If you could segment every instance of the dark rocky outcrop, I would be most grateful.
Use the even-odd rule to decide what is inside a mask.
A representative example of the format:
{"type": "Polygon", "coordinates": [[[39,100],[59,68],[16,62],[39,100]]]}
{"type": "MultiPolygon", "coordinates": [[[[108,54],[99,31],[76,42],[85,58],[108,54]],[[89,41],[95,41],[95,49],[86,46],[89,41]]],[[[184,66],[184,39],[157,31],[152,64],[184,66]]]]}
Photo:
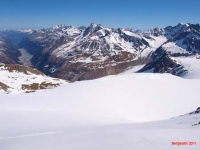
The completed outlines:
{"type": "Polygon", "coordinates": [[[174,75],[180,76],[186,73],[187,73],[187,69],[186,71],[183,66],[179,64],[174,60],[171,59],[169,53],[162,49],[162,46],[161,46],[153,53],[152,54],[151,58],[151,62],[145,65],[142,69],[137,72],[144,72],[161,73],[170,73],[174,75]]]}
{"type": "Polygon", "coordinates": [[[38,83],[26,84],[22,84],[21,86],[22,90],[24,90],[30,92],[30,91],[33,92],[34,91],[47,89],[52,88],[59,86],[59,84],[48,83],[46,82],[41,82],[43,83],[38,83]]]}

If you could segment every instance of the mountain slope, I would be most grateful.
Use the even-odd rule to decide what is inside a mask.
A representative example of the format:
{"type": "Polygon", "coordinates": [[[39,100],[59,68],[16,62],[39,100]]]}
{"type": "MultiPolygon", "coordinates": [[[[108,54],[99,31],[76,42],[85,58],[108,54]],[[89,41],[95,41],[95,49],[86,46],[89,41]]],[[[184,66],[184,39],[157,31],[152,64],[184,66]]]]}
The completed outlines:
{"type": "Polygon", "coordinates": [[[180,23],[176,26],[172,27],[173,26],[169,26],[167,27],[162,29],[156,28],[152,30],[138,31],[136,32],[140,35],[145,37],[152,36],[158,36],[156,37],[165,36],[169,41],[162,46],[168,53],[169,51],[171,55],[176,56],[186,56],[193,55],[200,52],[199,41],[200,43],[200,25],[198,24],[180,23]]]}
{"type": "Polygon", "coordinates": [[[33,91],[48,89],[59,86],[65,83],[65,81],[64,80],[56,79],[51,78],[46,76],[38,70],[30,68],[23,66],[18,65],[0,64],[0,77],[1,79],[0,84],[0,88],[1,92],[2,90],[6,92],[6,93],[15,92],[35,92],[33,91]]]}
{"type": "Polygon", "coordinates": [[[8,40],[3,39],[5,38],[0,35],[0,63],[16,64],[20,64],[20,62],[19,58],[18,58],[21,54],[14,45],[8,42],[6,41],[8,40]]]}
{"type": "Polygon", "coordinates": [[[141,51],[142,51],[150,46],[148,42],[142,37],[138,35],[127,29],[117,29],[117,30],[104,27],[101,25],[92,24],[84,30],[70,26],[60,27],[59,30],[56,28],[52,28],[40,31],[35,31],[22,45],[29,53],[33,54],[32,63],[40,70],[49,75],[57,77],[66,79],[72,81],[89,79],[93,79],[112,74],[116,74],[122,72],[128,68],[128,67],[143,64],[149,61],[149,56],[141,57],[140,55],[141,51]],[[70,34],[66,31],[71,30],[70,34]]]}
{"type": "Polygon", "coordinates": [[[200,40],[200,28],[199,24],[179,23],[176,27],[169,26],[165,28],[155,28],[151,30],[144,30],[144,31],[122,28],[114,29],[105,27],[99,24],[92,24],[87,27],[81,27],[77,28],[72,26],[59,25],[46,29],[26,31],[7,31],[8,33],[3,33],[7,38],[16,43],[16,38],[9,38],[10,35],[19,35],[20,41],[17,45],[31,56],[31,62],[26,62],[29,66],[33,66],[49,76],[66,79],[70,81],[75,81],[93,79],[109,75],[118,74],[125,71],[129,67],[146,64],[150,62],[154,64],[151,68],[155,68],[155,64],[154,57],[155,53],[161,56],[162,53],[164,59],[160,60],[157,65],[157,69],[154,71],[161,73],[166,72],[178,75],[183,74],[185,69],[171,59],[171,57],[188,56],[193,56],[198,54],[200,49],[199,44],[200,40]],[[162,51],[158,50],[162,48],[162,51]]]}
{"type": "MultiPolygon", "coordinates": [[[[145,67],[138,71],[139,72],[145,72],[164,73],[171,73],[171,74],[180,76],[188,72],[182,65],[177,62],[175,58],[173,59],[169,58],[172,56],[176,57],[181,56],[193,56],[197,54],[199,54],[200,50],[199,44],[200,40],[200,27],[198,24],[196,25],[181,23],[174,27],[169,26],[162,30],[158,30],[160,31],[158,35],[163,35],[169,38],[168,39],[168,40],[161,45],[156,51],[152,53],[151,58],[151,60],[145,67]]],[[[155,32],[152,31],[147,34],[151,34],[150,35],[155,32]]]]}

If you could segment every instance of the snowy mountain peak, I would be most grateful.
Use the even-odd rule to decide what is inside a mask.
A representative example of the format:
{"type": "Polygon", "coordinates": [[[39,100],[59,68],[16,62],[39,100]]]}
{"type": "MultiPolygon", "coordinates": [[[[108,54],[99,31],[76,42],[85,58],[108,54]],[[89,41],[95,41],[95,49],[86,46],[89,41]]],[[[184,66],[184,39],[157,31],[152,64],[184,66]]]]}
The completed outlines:
{"type": "Polygon", "coordinates": [[[67,27],[67,25],[63,24],[59,24],[61,25],[55,25],[50,28],[55,29],[57,29],[65,27],[67,27]]]}
{"type": "Polygon", "coordinates": [[[180,26],[189,26],[189,24],[187,23],[181,22],[177,25],[180,26]]]}
{"type": "Polygon", "coordinates": [[[95,28],[97,25],[98,24],[92,23],[90,25],[91,28],[95,28]]]}
{"type": "Polygon", "coordinates": [[[15,30],[19,32],[31,34],[34,30],[32,29],[22,29],[18,30],[15,30]]]}
{"type": "Polygon", "coordinates": [[[103,25],[91,23],[89,27],[87,27],[83,34],[83,36],[90,36],[94,34],[100,30],[107,30],[109,29],[102,26],[103,25]]]}
{"type": "Polygon", "coordinates": [[[100,24],[91,23],[89,27],[94,29],[95,28],[105,28],[100,24]]]}
{"type": "Polygon", "coordinates": [[[120,31],[120,33],[123,33],[127,35],[128,36],[139,38],[141,39],[142,37],[135,33],[131,30],[129,29],[125,29],[121,28],[117,31],[120,31]]]}

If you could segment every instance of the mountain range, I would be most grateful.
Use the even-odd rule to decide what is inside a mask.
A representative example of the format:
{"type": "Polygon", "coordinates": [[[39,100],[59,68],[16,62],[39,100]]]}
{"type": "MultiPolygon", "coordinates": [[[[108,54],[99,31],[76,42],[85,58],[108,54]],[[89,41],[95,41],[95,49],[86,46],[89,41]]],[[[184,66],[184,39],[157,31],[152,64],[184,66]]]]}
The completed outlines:
{"type": "Polygon", "coordinates": [[[118,74],[134,66],[145,65],[142,69],[138,70],[138,72],[171,73],[171,74],[181,76],[188,72],[181,63],[176,61],[176,57],[186,57],[199,55],[200,49],[200,24],[180,23],[174,27],[170,26],[163,28],[156,28],[149,30],[138,30],[123,28],[114,29],[105,27],[99,24],[92,24],[87,27],[78,27],[63,25],[57,25],[47,29],[27,30],[6,30],[0,32],[0,62],[7,64],[17,64],[35,68],[49,76],[64,79],[72,82],[82,80],[95,79],[104,76],[118,74]]]}

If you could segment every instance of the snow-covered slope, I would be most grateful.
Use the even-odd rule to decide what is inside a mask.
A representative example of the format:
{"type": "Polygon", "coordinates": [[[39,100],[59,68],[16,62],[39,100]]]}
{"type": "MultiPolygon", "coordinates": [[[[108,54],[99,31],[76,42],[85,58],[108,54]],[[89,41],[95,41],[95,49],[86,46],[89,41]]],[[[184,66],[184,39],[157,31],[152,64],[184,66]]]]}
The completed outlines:
{"type": "MultiPolygon", "coordinates": [[[[31,150],[35,149],[40,150],[49,150],[58,149],[62,150],[66,149],[71,150],[91,150],[95,149],[100,150],[131,150],[129,149],[146,150],[148,147],[148,150],[174,150],[178,149],[183,150],[199,150],[200,125],[193,126],[190,125],[200,121],[200,114],[196,114],[192,115],[187,115],[174,118],[167,120],[145,123],[128,124],[120,125],[93,126],[89,125],[88,126],[70,127],[63,127],[58,123],[48,124],[48,128],[45,128],[38,130],[33,131],[33,129],[28,128],[23,124],[16,124],[14,133],[12,127],[7,125],[7,134],[9,130],[13,134],[9,134],[5,135],[1,130],[0,145],[1,150],[12,150],[16,149],[21,150],[29,149],[31,150]],[[24,128],[21,132],[16,126],[20,126],[24,128]],[[56,124],[60,128],[55,128],[56,124]]],[[[41,127],[42,123],[41,121],[36,123],[34,129],[38,128],[38,123],[41,127]]],[[[46,119],[46,121],[50,119],[43,115],[39,119],[46,119]]],[[[8,113],[10,115],[17,116],[17,114],[8,113]]],[[[24,119],[22,115],[19,119],[24,119]]],[[[60,118],[60,123],[64,118],[60,118]]],[[[54,116],[50,118],[54,120],[54,116]]]]}
{"type": "Polygon", "coordinates": [[[66,81],[49,77],[45,76],[44,74],[40,72],[35,69],[32,69],[24,66],[14,65],[10,65],[0,64],[0,92],[4,92],[8,93],[13,92],[30,92],[52,88],[66,83],[66,81]]]}
{"type": "Polygon", "coordinates": [[[121,74],[106,77],[94,80],[70,83],[53,89],[40,92],[25,94],[26,93],[10,94],[6,94],[0,93],[0,118],[1,122],[0,133],[0,150],[23,150],[28,149],[49,150],[58,149],[62,150],[66,149],[71,150],[91,150],[95,149],[100,150],[128,150],[132,149],[143,150],[149,149],[150,150],[188,149],[199,150],[200,124],[200,116],[199,109],[195,109],[200,106],[199,97],[200,79],[199,77],[200,63],[199,59],[191,58],[180,58],[179,61],[192,70],[183,78],[177,77],[170,74],[156,74],[134,73],[138,68],[133,68],[121,74]],[[194,142],[193,145],[172,145],[172,142],[194,142]],[[149,122],[147,121],[162,120],[162,121],[149,122]]]}

